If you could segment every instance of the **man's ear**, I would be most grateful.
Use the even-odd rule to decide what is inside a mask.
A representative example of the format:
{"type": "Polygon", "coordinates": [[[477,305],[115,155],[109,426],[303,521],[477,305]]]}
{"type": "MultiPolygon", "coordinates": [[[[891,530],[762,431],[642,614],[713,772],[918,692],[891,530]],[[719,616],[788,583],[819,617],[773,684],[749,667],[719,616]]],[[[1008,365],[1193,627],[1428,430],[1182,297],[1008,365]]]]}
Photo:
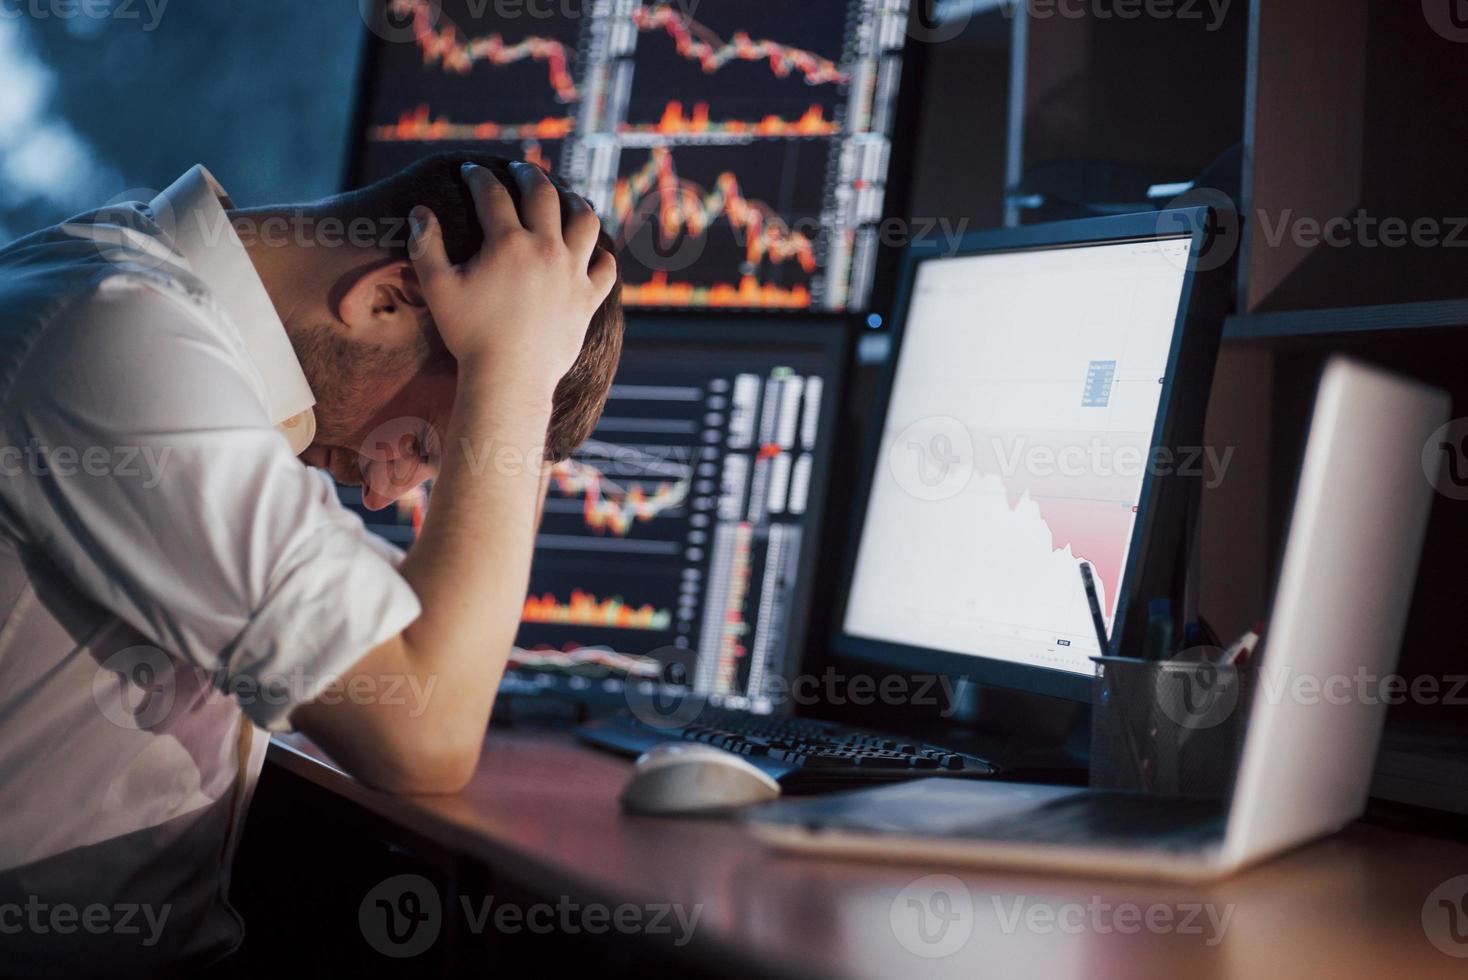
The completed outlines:
{"type": "Polygon", "coordinates": [[[407,260],[393,260],[362,271],[345,285],[337,305],[337,315],[346,326],[351,337],[365,342],[395,344],[408,334],[420,332],[426,303],[411,262],[407,260]]]}

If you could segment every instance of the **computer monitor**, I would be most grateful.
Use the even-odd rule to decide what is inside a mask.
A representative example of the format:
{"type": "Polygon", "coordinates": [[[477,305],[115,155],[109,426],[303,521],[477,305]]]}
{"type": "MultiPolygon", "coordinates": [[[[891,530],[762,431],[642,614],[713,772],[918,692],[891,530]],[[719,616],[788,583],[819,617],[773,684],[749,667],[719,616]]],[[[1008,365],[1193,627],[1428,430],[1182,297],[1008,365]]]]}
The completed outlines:
{"type": "Polygon", "coordinates": [[[532,160],[560,175],[598,206],[618,242],[628,307],[864,311],[879,256],[910,0],[707,0],[701,3],[572,0],[562,4],[494,4],[469,0],[370,0],[371,22],[349,182],[353,187],[385,176],[434,151],[469,148],[532,160]]]}
{"type": "Polygon", "coordinates": [[[1212,223],[1207,208],[987,232],[968,237],[955,249],[936,243],[913,248],[907,259],[893,339],[894,351],[859,495],[845,591],[833,644],[836,653],[908,668],[937,670],[1007,687],[1080,699],[1088,697],[1093,657],[1101,652],[1078,564],[1093,565],[1111,648],[1140,652],[1117,638],[1129,595],[1169,595],[1198,482],[1186,468],[1197,464],[1186,448],[1200,446],[1203,415],[1221,328],[1221,272],[1200,261],[1212,223]]]}
{"type": "MultiPolygon", "coordinates": [[[[780,708],[802,651],[848,332],[843,323],[808,319],[759,324],[632,317],[627,324],[624,352],[603,416],[589,441],[553,472],[512,665],[541,686],[592,699],[599,694],[624,703],[627,682],[653,692],[691,690],[713,705],[768,713],[780,708]]],[[[372,529],[401,545],[410,543],[427,501],[417,496],[365,517],[372,529]]],[[[360,492],[343,487],[343,500],[360,508],[360,492]]]]}

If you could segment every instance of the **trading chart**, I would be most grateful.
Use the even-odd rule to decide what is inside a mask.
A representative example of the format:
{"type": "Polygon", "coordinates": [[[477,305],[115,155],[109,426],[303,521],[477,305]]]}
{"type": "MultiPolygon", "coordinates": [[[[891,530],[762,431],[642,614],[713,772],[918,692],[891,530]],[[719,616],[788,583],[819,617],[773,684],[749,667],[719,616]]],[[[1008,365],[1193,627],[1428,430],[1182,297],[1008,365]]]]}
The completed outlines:
{"type": "Polygon", "coordinates": [[[517,642],[536,666],[577,670],[586,664],[586,646],[605,649],[593,666],[602,673],[637,674],[649,658],[661,665],[678,664],[686,685],[716,698],[758,705],[767,677],[784,669],[790,610],[807,526],[825,390],[820,350],[785,344],[777,349],[680,343],[660,345],[632,340],[600,423],[589,443],[554,470],[517,642]]]}
{"type": "MultiPolygon", "coordinates": [[[[797,657],[802,590],[809,588],[810,541],[819,526],[821,482],[828,463],[833,376],[839,369],[839,331],[817,331],[811,324],[674,328],[675,340],[633,323],[605,411],[590,440],[552,471],[512,664],[550,674],[618,679],[656,679],[690,687],[717,703],[769,711],[772,687],[797,657]]],[[[371,530],[404,548],[411,546],[429,507],[430,491],[421,487],[386,509],[368,513],[356,488],[342,487],[342,500],[361,514],[371,530]]]]}
{"type": "Polygon", "coordinates": [[[701,0],[697,3],[603,0],[557,10],[472,0],[385,0],[386,18],[377,43],[360,180],[378,179],[435,150],[472,148],[528,159],[560,174],[597,205],[618,240],[628,306],[856,310],[867,303],[885,194],[893,108],[900,77],[908,0],[807,0],[793,17],[789,3],[772,0],[701,0]]]}
{"type": "Polygon", "coordinates": [[[573,129],[580,96],[572,72],[579,32],[577,22],[560,18],[516,19],[503,31],[494,21],[492,4],[476,2],[440,3],[435,0],[387,0],[387,43],[380,43],[375,53],[380,82],[375,88],[366,140],[369,180],[398,170],[432,150],[474,146],[551,166],[573,129]]]}

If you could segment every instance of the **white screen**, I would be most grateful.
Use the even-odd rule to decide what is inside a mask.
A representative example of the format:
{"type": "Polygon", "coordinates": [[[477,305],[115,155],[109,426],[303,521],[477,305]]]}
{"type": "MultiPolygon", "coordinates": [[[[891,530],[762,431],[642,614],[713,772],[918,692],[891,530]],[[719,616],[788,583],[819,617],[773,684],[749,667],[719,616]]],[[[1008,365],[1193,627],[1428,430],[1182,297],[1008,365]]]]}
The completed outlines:
{"type": "Polygon", "coordinates": [[[1099,645],[1078,570],[1081,559],[1093,563],[1108,631],[1130,543],[1153,436],[1191,243],[1185,238],[930,259],[917,272],[843,624],[849,635],[1088,674],[1099,645]]]}

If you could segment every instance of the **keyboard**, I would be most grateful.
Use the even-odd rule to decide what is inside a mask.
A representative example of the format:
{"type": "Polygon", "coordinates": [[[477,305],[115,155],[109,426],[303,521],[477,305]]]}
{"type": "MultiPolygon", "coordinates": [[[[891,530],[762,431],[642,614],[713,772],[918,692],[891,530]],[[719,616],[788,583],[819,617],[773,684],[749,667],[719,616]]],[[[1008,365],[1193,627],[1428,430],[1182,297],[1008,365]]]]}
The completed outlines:
{"type": "Polygon", "coordinates": [[[795,718],[778,719],[736,711],[707,708],[694,721],[679,726],[651,725],[627,711],[578,730],[578,736],[590,745],[633,758],[658,744],[674,741],[698,742],[738,754],[779,782],[784,792],[795,794],[938,776],[978,779],[995,775],[999,768],[986,759],[936,745],[819,720],[795,718]]]}

